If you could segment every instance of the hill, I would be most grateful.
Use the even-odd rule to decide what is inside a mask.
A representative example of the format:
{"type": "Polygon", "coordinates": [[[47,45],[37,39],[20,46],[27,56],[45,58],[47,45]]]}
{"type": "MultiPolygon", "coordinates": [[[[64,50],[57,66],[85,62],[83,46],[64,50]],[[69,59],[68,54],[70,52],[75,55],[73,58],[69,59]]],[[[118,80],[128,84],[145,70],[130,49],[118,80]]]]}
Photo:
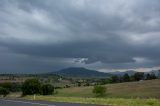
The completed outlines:
{"type": "MultiPolygon", "coordinates": [[[[119,83],[115,84],[109,84],[105,85],[107,90],[106,96],[107,98],[111,97],[116,98],[160,98],[160,90],[159,92],[160,86],[160,79],[156,79],[158,80],[150,80],[134,82],[119,83]]],[[[67,88],[59,90],[58,92],[59,93],[54,96],[71,97],[94,97],[93,93],[92,92],[93,86],[88,86],[90,87],[79,87],[67,88]]]]}
{"type": "Polygon", "coordinates": [[[73,67],[69,68],[63,69],[62,70],[54,72],[56,74],[67,77],[109,77],[113,75],[111,74],[102,72],[94,71],[96,70],[91,70],[79,67],[73,67]]]}

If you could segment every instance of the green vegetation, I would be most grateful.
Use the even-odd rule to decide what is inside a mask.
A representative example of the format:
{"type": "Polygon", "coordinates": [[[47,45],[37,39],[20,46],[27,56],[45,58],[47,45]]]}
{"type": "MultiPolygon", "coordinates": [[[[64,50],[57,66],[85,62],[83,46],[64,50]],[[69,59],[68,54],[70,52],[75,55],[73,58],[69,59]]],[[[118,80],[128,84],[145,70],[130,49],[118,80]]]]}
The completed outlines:
{"type": "Polygon", "coordinates": [[[143,80],[144,78],[144,73],[142,72],[138,72],[134,74],[133,77],[135,81],[143,80]]]}
{"type": "Polygon", "coordinates": [[[5,88],[1,87],[0,88],[0,96],[1,94],[4,98],[5,97],[9,94],[9,90],[5,88]]]}
{"type": "MultiPolygon", "coordinates": [[[[93,104],[98,104],[110,106],[160,106],[160,100],[158,99],[141,99],[137,98],[135,99],[131,99],[115,98],[89,98],[73,97],[61,97],[45,96],[38,96],[37,95],[36,100],[43,100],[50,101],[63,102],[78,103],[93,104]]],[[[22,99],[28,99],[33,100],[33,96],[26,96],[26,97],[22,99]]]]}
{"type": "MultiPolygon", "coordinates": [[[[116,106],[160,106],[160,91],[159,93],[160,85],[160,80],[158,79],[154,80],[147,80],[136,82],[130,82],[114,84],[109,84],[105,85],[107,89],[106,96],[97,98],[95,96],[92,92],[94,86],[80,87],[74,87],[68,88],[58,89],[56,94],[47,96],[43,96],[37,95],[35,100],[57,101],[55,102],[68,102],[79,103],[94,104],[98,104],[116,106]]],[[[35,96],[31,95],[29,96],[24,96],[23,99],[28,99],[33,100],[35,96]]],[[[18,97],[17,94],[11,94],[6,97],[18,97]]],[[[19,96],[21,95],[20,93],[19,96]]]]}
{"type": "Polygon", "coordinates": [[[41,84],[39,80],[35,79],[29,79],[25,81],[22,86],[22,92],[23,96],[28,95],[38,94],[47,95],[51,95],[53,93],[54,89],[54,87],[53,86],[49,84],[44,84],[46,85],[41,84]]]}
{"type": "Polygon", "coordinates": [[[41,85],[40,82],[36,79],[30,79],[26,80],[22,86],[22,89],[23,95],[27,95],[40,94],[41,90],[40,92],[41,85]]]}
{"type": "Polygon", "coordinates": [[[106,92],[106,87],[104,86],[97,85],[95,86],[94,87],[92,92],[95,94],[96,94],[97,97],[100,97],[105,96],[106,92]]]}
{"type": "Polygon", "coordinates": [[[66,78],[61,76],[47,75],[35,75],[21,77],[15,76],[13,78],[11,74],[9,78],[6,76],[2,76],[0,81],[0,95],[5,96],[13,98],[34,99],[34,94],[36,94],[36,100],[43,100],[52,101],[67,102],[82,103],[103,104],[110,104],[120,106],[159,106],[160,102],[159,97],[160,99],[160,91],[159,93],[160,85],[160,79],[156,79],[157,78],[153,73],[149,74],[139,73],[138,72],[132,75],[125,74],[120,76],[113,76],[109,78],[66,78]],[[12,78],[15,82],[10,81],[12,78]],[[21,80],[23,82],[18,82],[21,80]],[[9,95],[7,94],[10,93],[9,95]]]}
{"type": "Polygon", "coordinates": [[[54,87],[53,86],[49,84],[44,84],[46,85],[42,85],[41,90],[41,94],[44,95],[51,95],[54,91],[54,87]]]}
{"type": "MultiPolygon", "coordinates": [[[[158,79],[154,80],[147,80],[135,82],[128,82],[124,83],[110,84],[105,85],[107,89],[106,96],[107,98],[111,97],[116,98],[147,98],[160,98],[160,80],[158,79]]],[[[59,89],[57,94],[55,94],[55,96],[68,97],[94,97],[93,93],[92,92],[93,86],[88,86],[90,87],[76,87],[61,89],[59,89]]]]}
{"type": "Polygon", "coordinates": [[[123,81],[125,82],[129,82],[130,81],[130,77],[127,73],[123,75],[123,81]]]}
{"type": "Polygon", "coordinates": [[[0,83],[0,95],[4,95],[2,96],[4,97],[9,94],[9,93],[13,91],[17,91],[17,84],[14,84],[7,82],[3,83],[0,83]]]}

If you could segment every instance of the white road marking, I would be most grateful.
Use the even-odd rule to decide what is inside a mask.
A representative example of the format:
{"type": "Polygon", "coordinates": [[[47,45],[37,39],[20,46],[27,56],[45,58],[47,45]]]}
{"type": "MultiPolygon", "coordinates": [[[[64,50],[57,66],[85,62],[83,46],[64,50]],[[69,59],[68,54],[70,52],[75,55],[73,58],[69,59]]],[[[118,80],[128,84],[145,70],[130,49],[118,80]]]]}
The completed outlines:
{"type": "Polygon", "coordinates": [[[20,101],[14,100],[10,100],[0,99],[0,100],[5,101],[18,103],[30,104],[35,105],[48,106],[57,106],[55,105],[43,104],[39,103],[29,102],[20,101]]]}

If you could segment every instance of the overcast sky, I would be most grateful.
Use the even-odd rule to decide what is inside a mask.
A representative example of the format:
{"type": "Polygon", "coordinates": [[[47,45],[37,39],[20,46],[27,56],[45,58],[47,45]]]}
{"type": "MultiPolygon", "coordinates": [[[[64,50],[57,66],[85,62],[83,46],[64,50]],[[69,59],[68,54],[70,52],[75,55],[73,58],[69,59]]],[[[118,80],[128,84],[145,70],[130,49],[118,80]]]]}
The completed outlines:
{"type": "Polygon", "coordinates": [[[91,69],[107,71],[112,70],[131,69],[159,67],[160,63],[160,0],[0,0],[0,73],[8,73],[13,72],[17,73],[22,72],[28,73],[35,72],[46,72],[53,71],[68,67],[85,67],[91,69]]]}

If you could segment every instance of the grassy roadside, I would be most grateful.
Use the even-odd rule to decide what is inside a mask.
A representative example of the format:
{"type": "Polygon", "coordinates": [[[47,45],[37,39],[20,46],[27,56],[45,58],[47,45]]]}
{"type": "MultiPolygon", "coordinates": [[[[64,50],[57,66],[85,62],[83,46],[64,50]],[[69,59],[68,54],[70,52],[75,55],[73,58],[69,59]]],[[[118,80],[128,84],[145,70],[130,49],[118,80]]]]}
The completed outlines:
{"type": "MultiPolygon", "coordinates": [[[[132,99],[116,98],[88,98],[72,97],[61,97],[45,96],[36,96],[36,100],[43,100],[50,101],[63,102],[78,103],[91,104],[95,104],[114,106],[160,106],[160,100],[158,99],[139,99],[141,98],[132,99]]],[[[27,96],[22,99],[26,99],[33,100],[33,96],[27,96]]]]}

